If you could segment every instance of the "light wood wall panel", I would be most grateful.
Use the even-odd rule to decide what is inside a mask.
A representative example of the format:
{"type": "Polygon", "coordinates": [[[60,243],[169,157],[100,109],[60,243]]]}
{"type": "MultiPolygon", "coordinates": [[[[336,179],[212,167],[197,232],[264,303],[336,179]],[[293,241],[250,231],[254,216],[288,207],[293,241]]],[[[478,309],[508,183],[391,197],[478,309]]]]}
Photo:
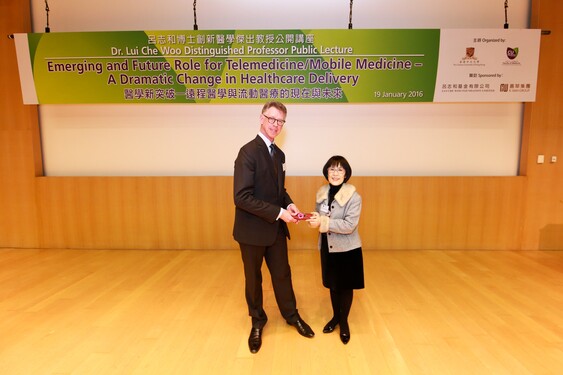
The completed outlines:
{"type": "MultiPolygon", "coordinates": [[[[521,209],[525,191],[526,177],[352,177],[349,182],[356,186],[363,199],[363,203],[360,230],[364,248],[369,249],[515,249],[519,248],[522,219],[521,209]]],[[[324,179],[300,177],[293,177],[288,184],[288,189],[296,202],[314,202],[314,193],[321,183],[325,183],[324,179]],[[312,183],[317,183],[316,189],[311,188],[312,183]]],[[[294,229],[296,244],[292,239],[292,247],[307,248],[311,245],[301,241],[311,241],[307,226],[299,226],[294,229]]],[[[305,210],[310,207],[301,204],[300,209],[305,210]]]]}
{"type": "Polygon", "coordinates": [[[0,94],[0,247],[38,247],[34,186],[34,177],[37,173],[41,173],[41,159],[38,147],[39,143],[37,111],[36,106],[23,106],[17,66],[14,42],[6,36],[18,32],[28,32],[30,28],[30,7],[29,2],[12,2],[2,1],[0,9],[0,94]]]}
{"type": "Polygon", "coordinates": [[[90,248],[171,249],[226,249],[235,248],[231,233],[234,216],[234,206],[232,196],[232,177],[82,177],[78,178],[62,177],[37,178],[37,201],[40,214],[41,246],[51,248],[90,248]]]}
{"type": "Polygon", "coordinates": [[[25,130],[0,130],[0,247],[38,247],[36,215],[34,195],[34,176],[33,161],[31,157],[25,157],[33,154],[30,132],[25,130]]]}
{"type": "MultiPolygon", "coordinates": [[[[41,247],[52,248],[200,249],[232,249],[238,247],[231,237],[234,212],[231,177],[174,177],[80,178],[37,178],[37,201],[39,209],[41,247]]],[[[349,182],[355,184],[363,198],[363,208],[360,229],[365,249],[515,249],[519,247],[522,215],[520,211],[524,195],[526,177],[478,177],[474,178],[454,177],[353,177],[349,182]]],[[[313,211],[316,190],[325,182],[323,177],[288,177],[287,189],[302,211],[313,211]]],[[[318,232],[305,223],[291,224],[290,249],[316,249],[318,232]]]]}
{"type": "Polygon", "coordinates": [[[524,131],[525,148],[523,154],[524,171],[529,178],[525,207],[525,219],[523,231],[522,249],[563,250],[563,117],[562,104],[563,65],[563,52],[561,47],[563,43],[563,2],[555,0],[533,0],[532,5],[532,27],[551,31],[551,34],[542,37],[536,102],[528,104],[526,108],[526,121],[524,131]],[[545,164],[536,164],[538,154],[545,155],[546,160],[545,164]],[[550,160],[553,155],[557,155],[557,162],[551,164],[550,160]]]}

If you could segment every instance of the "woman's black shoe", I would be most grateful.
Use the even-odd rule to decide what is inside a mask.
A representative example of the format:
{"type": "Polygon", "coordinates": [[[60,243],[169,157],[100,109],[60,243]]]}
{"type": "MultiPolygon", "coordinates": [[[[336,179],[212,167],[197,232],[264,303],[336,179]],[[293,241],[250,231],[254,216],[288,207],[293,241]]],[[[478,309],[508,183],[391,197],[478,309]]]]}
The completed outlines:
{"type": "Polygon", "coordinates": [[[323,333],[329,333],[333,332],[335,328],[338,324],[338,320],[334,318],[327,323],[323,329],[323,333]]]}
{"type": "Polygon", "coordinates": [[[343,343],[343,344],[347,344],[350,340],[350,332],[349,327],[347,323],[340,325],[340,338],[343,343]]]}

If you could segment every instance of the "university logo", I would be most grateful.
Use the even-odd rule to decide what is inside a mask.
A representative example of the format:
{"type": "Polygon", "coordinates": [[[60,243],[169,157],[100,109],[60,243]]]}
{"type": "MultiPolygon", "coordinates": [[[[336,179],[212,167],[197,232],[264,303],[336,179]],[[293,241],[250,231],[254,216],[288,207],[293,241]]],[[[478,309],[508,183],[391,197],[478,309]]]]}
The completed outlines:
{"type": "Polygon", "coordinates": [[[464,66],[462,65],[469,66],[469,65],[474,66],[481,65],[478,59],[475,55],[475,47],[466,47],[465,52],[465,56],[459,60],[459,62],[454,64],[454,65],[459,66],[464,66]]]}

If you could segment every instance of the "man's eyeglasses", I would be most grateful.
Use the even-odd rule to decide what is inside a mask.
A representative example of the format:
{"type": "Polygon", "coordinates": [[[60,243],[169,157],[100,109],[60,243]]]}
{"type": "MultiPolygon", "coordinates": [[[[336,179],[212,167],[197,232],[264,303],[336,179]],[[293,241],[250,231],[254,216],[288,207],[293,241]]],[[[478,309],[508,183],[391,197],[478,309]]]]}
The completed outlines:
{"type": "Polygon", "coordinates": [[[265,114],[261,114],[268,120],[268,123],[273,125],[275,124],[280,127],[282,127],[285,123],[287,121],[279,119],[278,119],[264,115],[265,114]]]}

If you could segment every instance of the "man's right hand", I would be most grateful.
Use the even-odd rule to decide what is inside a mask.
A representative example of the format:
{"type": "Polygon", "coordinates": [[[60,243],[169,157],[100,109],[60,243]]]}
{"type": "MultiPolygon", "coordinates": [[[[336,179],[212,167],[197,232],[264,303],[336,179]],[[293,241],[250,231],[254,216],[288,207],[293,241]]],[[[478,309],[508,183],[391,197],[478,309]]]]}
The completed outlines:
{"type": "Polygon", "coordinates": [[[284,209],[283,208],[280,218],[281,219],[287,223],[296,223],[299,221],[294,217],[293,217],[291,213],[288,210],[284,209]]]}

